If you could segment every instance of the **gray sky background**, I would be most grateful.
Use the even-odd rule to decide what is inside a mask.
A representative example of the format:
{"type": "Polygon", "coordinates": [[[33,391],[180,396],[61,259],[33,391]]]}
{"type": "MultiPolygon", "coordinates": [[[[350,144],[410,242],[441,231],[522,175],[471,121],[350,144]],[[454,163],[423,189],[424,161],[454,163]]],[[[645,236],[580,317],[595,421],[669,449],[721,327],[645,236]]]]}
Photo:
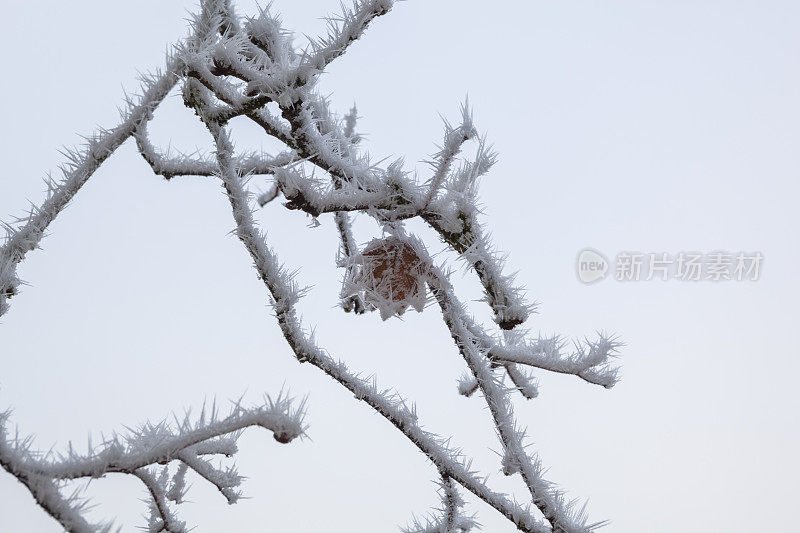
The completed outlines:
{"type": "MultiPolygon", "coordinates": [[[[625,341],[622,382],[610,392],[566,376],[541,375],[541,398],[516,406],[553,480],[575,497],[588,498],[591,518],[613,520],[607,530],[624,533],[789,531],[800,490],[797,377],[800,366],[797,210],[800,127],[800,4],[792,1],[495,1],[402,1],[329,69],[320,86],[342,112],[357,102],[367,146],[375,156],[402,156],[426,178],[425,160],[443,136],[439,114],[457,121],[459,104],[468,93],[479,129],[488,132],[501,160],[481,186],[486,224],[541,312],[528,322],[533,331],[579,336],[603,329],[619,333],[625,341]],[[603,281],[587,287],[576,280],[574,258],[587,245],[603,252],[760,251],[766,259],[758,282],[603,281]]],[[[263,431],[244,435],[238,460],[250,499],[230,507],[211,488],[196,480],[182,514],[199,531],[391,531],[436,504],[434,470],[401,434],[313,367],[295,363],[278,330],[245,249],[229,233],[234,226],[219,182],[208,178],[157,179],[128,143],[94,176],[19,270],[27,285],[0,324],[0,408],[14,407],[14,420],[45,449],[94,436],[201,404],[204,398],[257,400],[284,387],[309,399],[310,440],[282,447],[263,431]]],[[[185,19],[195,2],[4,1],[2,46],[0,216],[7,217],[44,198],[40,176],[63,160],[56,150],[99,126],[115,125],[123,89],[136,90],[135,73],[162,66],[166,46],[186,34],[185,19]]],[[[382,323],[377,315],[354,317],[335,309],[341,272],[333,267],[337,244],[331,217],[312,230],[306,217],[273,204],[259,214],[272,246],[313,290],[301,303],[305,319],[331,353],[416,401],[426,428],[453,437],[500,488],[523,494],[519,480],[503,478],[494,451],[499,449],[480,399],[458,397],[454,382],[464,367],[435,308],[382,323]]],[[[141,524],[143,490],[132,479],[94,480],[87,491],[98,505],[93,517],[118,517],[127,532],[141,524]]],[[[0,474],[0,530],[24,533],[59,531],[15,480],[0,474]]],[[[168,98],[151,127],[155,140],[185,149],[210,148],[210,138],[176,95],[168,98]]],[[[334,0],[278,1],[273,5],[300,37],[322,31],[321,15],[339,9],[334,0]]],[[[234,123],[238,148],[276,147],[247,123],[234,123]]],[[[492,509],[467,498],[487,532],[512,531],[492,509]]],[[[479,284],[461,269],[453,277],[464,300],[480,299],[479,284]]],[[[378,227],[366,219],[355,227],[361,243],[377,235],[378,227]]],[[[436,251],[442,249],[428,229],[414,224],[436,251]]],[[[474,301],[474,315],[488,324],[489,310],[474,301]]],[[[254,13],[252,2],[241,2],[240,13],[254,13]]]]}

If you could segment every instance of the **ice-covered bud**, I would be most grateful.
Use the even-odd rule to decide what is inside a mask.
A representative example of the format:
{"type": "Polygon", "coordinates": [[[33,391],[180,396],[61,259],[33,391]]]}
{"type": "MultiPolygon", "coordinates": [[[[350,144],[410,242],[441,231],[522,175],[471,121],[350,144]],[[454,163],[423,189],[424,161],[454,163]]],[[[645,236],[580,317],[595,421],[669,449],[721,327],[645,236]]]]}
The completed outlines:
{"type": "Polygon", "coordinates": [[[273,433],[273,438],[278,442],[284,444],[291,442],[297,435],[287,431],[277,431],[273,433]]]}
{"type": "Polygon", "coordinates": [[[350,288],[352,292],[364,292],[365,301],[374,308],[378,309],[384,321],[394,315],[402,315],[410,306],[419,312],[423,310],[427,295],[425,281],[429,268],[428,262],[421,258],[428,256],[417,249],[421,244],[394,235],[381,239],[375,239],[368,244],[360,255],[353,258],[359,269],[353,280],[350,288]]]}

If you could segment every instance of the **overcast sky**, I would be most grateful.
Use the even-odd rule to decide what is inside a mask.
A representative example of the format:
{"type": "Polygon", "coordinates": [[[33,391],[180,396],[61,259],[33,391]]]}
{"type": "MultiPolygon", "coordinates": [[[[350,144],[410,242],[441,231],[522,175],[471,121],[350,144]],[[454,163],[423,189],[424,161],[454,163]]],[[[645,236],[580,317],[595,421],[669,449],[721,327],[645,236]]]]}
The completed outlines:
{"type": "MultiPolygon", "coordinates": [[[[423,163],[443,136],[440,115],[454,120],[467,93],[478,125],[500,154],[499,163],[481,185],[486,225],[540,311],[527,324],[535,332],[582,336],[603,328],[623,338],[623,381],[610,392],[567,376],[541,375],[541,397],[516,407],[553,481],[588,504],[591,518],[612,520],[608,530],[622,533],[787,531],[800,493],[797,375],[800,370],[798,204],[800,156],[800,4],[793,1],[518,1],[413,0],[400,3],[330,68],[319,85],[341,112],[356,102],[366,147],[377,157],[400,156],[425,179],[429,171],[423,163]],[[576,256],[589,246],[613,261],[618,253],[760,252],[764,258],[758,281],[616,281],[613,271],[596,284],[584,285],[576,276],[576,256]]],[[[397,430],[310,365],[298,365],[285,344],[245,250],[230,233],[233,222],[219,182],[211,178],[158,179],[127,143],[97,172],[19,270],[27,284],[0,322],[0,409],[14,407],[13,420],[44,449],[129,426],[201,404],[205,398],[254,400],[285,387],[309,402],[310,439],[282,446],[259,430],[244,435],[238,460],[250,499],[233,506],[198,480],[181,515],[200,531],[389,532],[437,504],[434,469],[397,430]]],[[[136,74],[162,66],[166,48],[183,36],[194,2],[139,1],[134,2],[3,0],[0,160],[0,218],[6,219],[43,198],[42,176],[63,160],[57,151],[100,126],[114,126],[124,90],[136,91],[136,74]]],[[[481,399],[457,396],[455,380],[465,367],[434,307],[384,322],[375,314],[355,318],[335,308],[341,273],[334,265],[337,243],[332,217],[320,217],[321,226],[275,202],[259,214],[271,246],[312,290],[300,304],[306,323],[316,325],[317,338],[332,354],[417,402],[421,420],[430,431],[452,437],[499,488],[525,496],[517,479],[504,479],[494,452],[499,448],[481,399]]],[[[127,532],[142,524],[144,491],[133,479],[94,480],[87,491],[97,505],[92,518],[117,517],[127,532]]],[[[12,476],[0,474],[0,531],[25,533],[59,531],[12,476]]],[[[188,150],[212,147],[207,133],[174,94],[161,107],[151,128],[155,141],[188,150]]],[[[319,17],[339,8],[336,0],[275,1],[273,7],[301,40],[324,30],[319,17]]],[[[279,148],[248,123],[233,122],[237,148],[279,148]]],[[[495,511],[469,496],[469,506],[489,533],[513,531],[495,511]]],[[[464,300],[480,299],[480,287],[452,256],[441,254],[455,266],[454,281],[464,300]]],[[[381,230],[366,219],[355,226],[359,242],[366,242],[381,230]]],[[[443,249],[429,229],[412,223],[436,252],[443,249]]],[[[471,310],[486,324],[492,319],[486,306],[475,300],[471,310]]],[[[250,1],[240,3],[240,13],[255,12],[250,1]]]]}

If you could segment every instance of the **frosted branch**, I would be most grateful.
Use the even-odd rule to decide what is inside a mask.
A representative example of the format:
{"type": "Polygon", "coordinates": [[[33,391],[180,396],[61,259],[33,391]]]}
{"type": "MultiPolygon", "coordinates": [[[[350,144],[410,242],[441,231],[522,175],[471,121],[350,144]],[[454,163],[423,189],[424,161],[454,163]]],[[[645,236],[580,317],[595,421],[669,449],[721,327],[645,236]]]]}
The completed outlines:
{"type": "Polygon", "coordinates": [[[434,174],[429,182],[424,204],[427,207],[439,191],[452,166],[455,159],[464,143],[474,137],[477,133],[473,124],[470,110],[466,102],[462,107],[462,123],[454,129],[445,119],[445,132],[443,144],[440,150],[429,163],[434,168],[434,174]]]}
{"type": "Polygon", "coordinates": [[[67,531],[74,533],[110,533],[111,525],[92,524],[83,517],[85,503],[79,500],[76,495],[69,497],[62,495],[60,485],[53,478],[39,474],[20,465],[20,459],[29,455],[30,439],[8,441],[6,434],[6,423],[8,416],[8,412],[0,414],[0,465],[26,487],[38,505],[67,531]]]}
{"type": "MultiPolygon", "coordinates": [[[[518,392],[527,400],[538,396],[538,381],[522,367],[572,375],[610,389],[618,378],[613,362],[621,343],[609,334],[575,342],[570,352],[561,338],[528,338],[520,328],[533,310],[504,267],[479,219],[478,184],[498,158],[475,127],[468,104],[463,105],[457,127],[445,121],[443,142],[430,162],[433,174],[424,182],[406,168],[402,159],[376,162],[360,147],[355,106],[342,118],[314,87],[324,69],[362,35],[369,24],[392,8],[392,0],[359,0],[328,21],[328,35],[296,51],[290,34],[268,8],[241,22],[229,0],[203,0],[190,36],[178,45],[163,74],[145,80],[143,97],[129,103],[118,127],[93,134],[82,151],[67,152],[61,181],[49,180],[47,199],[23,218],[6,225],[9,234],[0,249],[0,316],[8,310],[7,300],[18,291],[17,264],[40,242],[47,228],[104,160],[128,137],[134,136],[139,152],[155,173],[166,178],[181,175],[215,176],[221,180],[234,217],[235,235],[242,242],[268,292],[281,331],[298,362],[314,365],[394,426],[431,461],[441,479],[442,507],[423,522],[415,521],[409,532],[465,533],[478,525],[464,514],[456,483],[498,511],[520,530],[530,533],[591,533],[603,523],[592,523],[544,477],[539,458],[527,451],[527,434],[515,417],[512,396],[518,392]],[[303,291],[270,248],[251,211],[252,204],[265,205],[283,194],[286,207],[317,217],[333,213],[340,243],[337,265],[345,270],[340,299],[344,311],[378,310],[385,320],[413,308],[420,312],[434,299],[467,369],[458,382],[459,394],[484,398],[501,444],[500,469],[507,475],[520,475],[528,493],[526,506],[492,488],[450,441],[422,428],[414,405],[392,389],[380,389],[375,379],[365,379],[320,347],[301,322],[297,307],[303,291]],[[406,234],[405,221],[420,218],[477,273],[501,333],[493,334],[473,320],[441,268],[436,266],[420,240],[406,234]],[[147,132],[157,106],[180,79],[184,104],[196,113],[211,133],[216,150],[211,154],[183,154],[157,149],[147,132]],[[275,156],[259,153],[236,154],[227,129],[235,117],[247,117],[286,148],[275,156]],[[385,234],[360,248],[352,232],[352,217],[366,213],[382,227],[385,234]],[[244,184],[252,173],[273,175],[270,187],[254,199],[244,184]],[[461,155],[466,142],[476,142],[475,157],[468,160],[461,155]]],[[[186,532],[174,509],[186,499],[187,475],[196,475],[215,487],[231,504],[239,500],[242,477],[234,467],[217,466],[212,459],[237,453],[237,438],[245,428],[256,426],[271,430],[276,441],[286,443],[304,434],[303,409],[282,396],[250,409],[236,404],[229,415],[221,418],[214,407],[197,418],[146,424],[124,436],[114,435],[86,453],[41,454],[31,451],[30,439],[7,437],[7,414],[0,416],[0,466],[26,486],[40,506],[70,532],[106,532],[110,526],[89,524],[83,517],[86,504],[75,495],[63,496],[61,491],[69,481],[117,473],[137,477],[147,489],[150,508],[148,532],[186,532]]]]}
{"type": "MultiPolygon", "coordinates": [[[[497,322],[503,329],[510,329],[525,321],[532,309],[523,301],[520,289],[513,286],[513,277],[502,274],[502,263],[491,250],[491,246],[477,219],[477,208],[473,191],[476,180],[492,166],[495,156],[482,145],[478,158],[473,164],[463,167],[452,180],[452,191],[442,201],[430,205],[440,185],[465,132],[473,135],[471,120],[466,118],[458,132],[447,136],[451,146],[442,157],[441,173],[435,174],[426,197],[417,192],[417,188],[397,167],[381,169],[370,164],[368,156],[355,156],[351,151],[346,135],[329,117],[320,114],[326,107],[314,93],[307,89],[299,89],[288,96],[282,93],[276,100],[281,106],[283,117],[289,123],[291,133],[281,132],[282,139],[303,158],[332,175],[334,183],[351,182],[356,188],[369,190],[377,188],[391,180],[403,200],[402,213],[395,213],[380,206],[370,214],[381,220],[404,218],[419,216],[433,227],[443,239],[473,267],[485,288],[487,301],[495,312],[497,322]]],[[[243,108],[242,97],[230,94],[229,89],[219,82],[200,79],[221,100],[243,108]]],[[[268,84],[269,74],[241,70],[237,73],[249,84],[268,84]]],[[[261,111],[246,114],[271,134],[277,130],[274,120],[266,120],[261,111]]],[[[366,207],[359,205],[341,205],[343,211],[366,207]]]]}
{"type": "Polygon", "coordinates": [[[273,300],[273,307],[283,334],[299,361],[311,363],[345,387],[358,399],[368,404],[404,434],[435,464],[438,470],[456,481],[507,517],[522,531],[540,533],[551,531],[548,527],[525,510],[502,495],[492,491],[476,476],[457,454],[446,445],[444,440],[422,429],[417,421],[417,414],[408,408],[404,399],[387,391],[380,391],[376,384],[368,382],[351,373],[343,362],[334,360],[307,336],[296,314],[295,306],[300,296],[299,290],[291,275],[283,268],[256,226],[248,205],[246,192],[243,188],[232,164],[233,147],[227,134],[218,124],[208,123],[209,128],[215,137],[221,177],[231,205],[236,226],[236,234],[250,254],[259,275],[269,290],[273,300]]]}
{"type": "Polygon", "coordinates": [[[461,512],[464,504],[452,479],[444,474],[439,484],[439,492],[442,499],[442,506],[437,509],[439,515],[431,515],[422,521],[414,517],[412,524],[402,529],[403,533],[468,533],[474,529],[480,529],[479,524],[475,521],[473,516],[466,516],[461,512]]]}
{"type": "Polygon", "coordinates": [[[553,532],[574,533],[588,533],[599,527],[599,523],[587,524],[583,514],[571,512],[575,502],[565,502],[561,492],[554,489],[552,484],[543,478],[541,464],[538,458],[528,455],[525,447],[526,431],[518,427],[507,391],[492,371],[490,361],[481,349],[482,340],[472,335],[471,320],[467,316],[461,303],[456,299],[452,288],[442,272],[431,265],[428,277],[430,287],[442,310],[443,317],[458,348],[475,378],[485,399],[505,452],[508,458],[504,460],[507,469],[509,461],[513,467],[511,471],[518,471],[530,493],[533,502],[551,526],[553,532]]]}
{"type": "MultiPolygon", "coordinates": [[[[151,167],[154,173],[169,179],[175,176],[193,175],[198,176],[211,176],[215,175],[217,167],[215,159],[211,156],[194,154],[188,155],[179,152],[175,155],[163,152],[154,146],[149,138],[147,126],[147,121],[143,121],[134,134],[138,149],[143,158],[151,167]]],[[[293,151],[284,151],[273,157],[263,153],[252,153],[237,157],[236,164],[237,171],[243,175],[252,174],[256,175],[273,174],[276,168],[290,164],[296,159],[293,151]]]]}
{"type": "Polygon", "coordinates": [[[340,249],[337,264],[345,268],[345,272],[340,299],[342,308],[347,312],[354,312],[357,314],[362,314],[367,310],[360,295],[357,294],[347,295],[347,288],[352,282],[356,274],[356,270],[352,260],[357,254],[357,247],[355,239],[352,232],[352,226],[348,214],[342,211],[337,211],[334,215],[338,233],[340,237],[340,249]]]}
{"type": "Polygon", "coordinates": [[[31,439],[8,438],[8,412],[0,416],[0,465],[27,487],[42,508],[69,531],[93,532],[106,531],[105,526],[91,525],[81,517],[82,504],[75,497],[67,498],[61,495],[61,487],[65,481],[87,478],[99,478],[114,473],[133,475],[143,482],[151,497],[151,515],[148,527],[153,531],[185,532],[185,525],[176,519],[168,504],[168,500],[177,504],[183,501],[186,489],[185,478],[187,467],[217,487],[230,503],[235,503],[241,494],[236,490],[242,479],[234,468],[218,469],[200,456],[209,455],[231,456],[237,452],[236,440],[243,430],[249,427],[261,427],[272,431],[276,441],[286,443],[305,434],[305,404],[294,405],[288,397],[280,395],[274,400],[267,397],[262,405],[246,409],[237,402],[227,416],[221,418],[215,406],[208,411],[204,408],[196,420],[187,415],[173,426],[163,421],[156,424],[146,423],[125,436],[115,434],[96,448],[90,444],[87,454],[79,454],[70,445],[67,451],[56,455],[52,453],[42,454],[30,450],[31,439]],[[177,460],[182,462],[170,484],[165,465],[177,460]],[[159,477],[152,473],[152,468],[163,468],[159,477]]]}
{"type": "Polygon", "coordinates": [[[513,363],[506,363],[503,366],[512,382],[518,391],[527,399],[535,399],[538,395],[538,384],[535,378],[530,377],[525,374],[513,363]]]}
{"type": "Polygon", "coordinates": [[[183,450],[177,453],[177,458],[198,474],[216,487],[219,491],[227,500],[229,504],[235,504],[241,496],[241,493],[234,489],[241,484],[242,478],[235,469],[231,468],[223,470],[215,468],[209,461],[200,458],[197,453],[190,450],[183,450]]]}
{"type": "Polygon", "coordinates": [[[357,112],[357,108],[354,104],[353,106],[345,116],[344,119],[344,130],[343,132],[345,137],[351,140],[352,143],[356,144],[360,141],[360,137],[355,130],[358,117],[357,112]]]}
{"type": "Polygon", "coordinates": [[[618,348],[623,344],[615,337],[600,332],[596,340],[588,339],[575,341],[575,350],[568,354],[563,354],[566,343],[558,337],[546,338],[541,337],[532,341],[526,341],[508,346],[493,346],[488,355],[493,359],[506,363],[513,363],[527,365],[554,372],[576,375],[588,382],[610,388],[618,381],[618,370],[611,366],[611,360],[618,354],[618,348]]]}
{"type": "Polygon", "coordinates": [[[311,51],[304,56],[298,69],[298,77],[305,82],[313,75],[320,73],[335,59],[343,55],[349,45],[361,36],[370,22],[379,16],[386,14],[393,6],[393,0],[356,0],[350,9],[344,8],[341,14],[327,18],[328,30],[328,36],[312,42],[311,51]]]}
{"type": "Polygon", "coordinates": [[[100,130],[88,138],[84,148],[76,151],[65,150],[67,161],[61,168],[62,180],[47,180],[48,194],[42,205],[32,207],[28,215],[6,225],[7,235],[4,243],[0,248],[0,316],[6,313],[9,307],[7,300],[17,293],[20,281],[17,275],[16,268],[28,252],[37,248],[48,227],[102,163],[126,140],[131,136],[152,111],[165,97],[178,80],[175,70],[176,61],[169,57],[164,73],[144,79],[142,96],[137,100],[129,99],[120,124],[109,130],[100,130]]]}
{"type": "Polygon", "coordinates": [[[159,533],[163,531],[170,533],[186,533],[187,531],[185,523],[176,519],[169,508],[163,479],[158,479],[154,476],[145,468],[141,468],[134,471],[133,475],[140,479],[148,490],[150,497],[151,514],[148,523],[148,528],[150,533],[159,533]]]}

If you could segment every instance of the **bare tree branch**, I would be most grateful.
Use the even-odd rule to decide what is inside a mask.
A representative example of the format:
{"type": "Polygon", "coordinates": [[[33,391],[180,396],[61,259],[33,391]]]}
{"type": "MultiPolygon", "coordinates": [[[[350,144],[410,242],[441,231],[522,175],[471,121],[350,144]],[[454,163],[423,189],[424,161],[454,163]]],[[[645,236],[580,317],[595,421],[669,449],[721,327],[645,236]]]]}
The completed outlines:
{"type": "MultiPolygon", "coordinates": [[[[436,467],[442,499],[440,512],[406,530],[418,533],[464,533],[479,526],[472,516],[465,515],[456,483],[491,506],[520,530],[530,533],[591,533],[604,523],[593,523],[544,476],[539,457],[528,452],[527,433],[514,415],[514,393],[531,400],[539,394],[537,381],[520,367],[572,375],[610,389],[618,379],[613,360],[621,344],[616,337],[600,333],[596,340],[578,340],[569,354],[561,337],[530,337],[520,328],[533,310],[503,265],[480,222],[477,194],[479,179],[491,169],[498,158],[476,129],[468,103],[462,106],[460,123],[454,127],[445,121],[443,144],[430,162],[431,176],[423,182],[405,168],[402,159],[377,163],[360,147],[355,106],[341,118],[315,88],[324,69],[362,35],[369,24],[392,8],[392,0],[359,0],[328,21],[328,33],[300,51],[268,7],[242,22],[229,0],[203,0],[190,36],[177,45],[163,74],[146,79],[142,98],[129,102],[119,126],[93,135],[81,152],[68,152],[62,181],[48,181],[49,193],[42,206],[34,207],[28,216],[7,225],[8,235],[0,250],[0,316],[19,287],[16,268],[90,176],[120,144],[133,135],[140,153],[156,174],[166,177],[193,175],[219,177],[230,204],[236,230],[268,292],[280,328],[296,359],[321,370],[398,429],[436,467]],[[345,270],[339,302],[346,311],[378,310],[384,320],[401,315],[411,307],[421,312],[435,300],[466,368],[458,383],[458,393],[483,397],[502,447],[499,466],[506,475],[520,475],[527,491],[524,504],[492,489],[450,441],[422,428],[414,406],[392,389],[382,390],[321,348],[303,326],[297,307],[303,292],[268,244],[253,215],[252,204],[265,205],[282,194],[287,208],[317,217],[333,212],[340,245],[337,265],[345,270]],[[493,333],[475,321],[458,297],[443,268],[436,265],[420,239],[406,233],[405,221],[416,218],[423,221],[478,274],[499,330],[493,333]],[[184,105],[194,111],[211,133],[215,147],[213,154],[169,154],[155,147],[147,132],[157,106],[180,80],[184,105]],[[287,147],[275,156],[251,152],[236,156],[229,134],[230,121],[245,116],[287,147]],[[384,234],[360,249],[352,230],[352,217],[365,214],[381,225],[384,234]],[[254,200],[244,185],[250,174],[273,175],[271,186],[254,200]],[[475,143],[475,156],[467,161],[461,154],[466,143],[475,143]],[[325,173],[324,181],[314,178],[314,170],[325,173]]],[[[38,504],[69,532],[109,531],[110,525],[92,525],[83,518],[85,503],[75,495],[63,496],[61,490],[72,480],[100,477],[114,473],[137,477],[148,491],[148,532],[185,532],[186,528],[173,509],[184,501],[190,472],[211,484],[232,504],[239,500],[242,477],[234,467],[216,467],[208,457],[235,455],[237,438],[245,428],[256,426],[271,430],[276,441],[286,443],[304,434],[304,403],[296,407],[284,395],[249,409],[237,403],[229,415],[221,418],[215,407],[195,418],[144,425],[123,437],[116,435],[86,453],[41,454],[31,450],[31,439],[8,436],[8,414],[0,415],[0,466],[26,486],[38,504]]]]}

